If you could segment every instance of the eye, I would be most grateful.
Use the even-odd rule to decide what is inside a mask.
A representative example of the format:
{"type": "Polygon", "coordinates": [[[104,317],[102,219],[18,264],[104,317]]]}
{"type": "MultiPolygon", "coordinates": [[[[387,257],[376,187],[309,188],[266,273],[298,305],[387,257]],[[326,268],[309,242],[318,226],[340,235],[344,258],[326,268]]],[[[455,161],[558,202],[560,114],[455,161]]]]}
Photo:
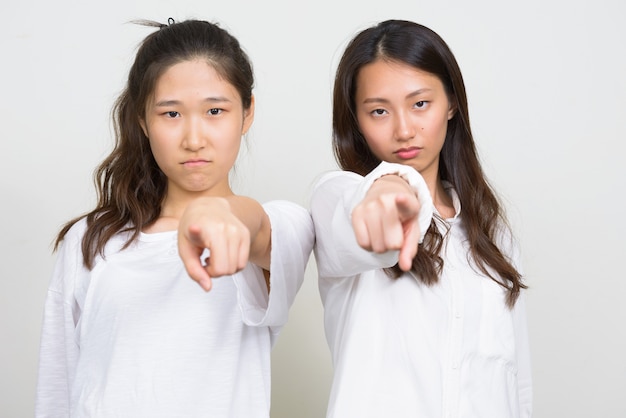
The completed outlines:
{"type": "Polygon", "coordinates": [[[382,116],[386,114],[388,112],[384,109],[374,109],[374,110],[370,112],[373,116],[382,116]]]}
{"type": "Polygon", "coordinates": [[[213,108],[208,111],[208,113],[211,115],[216,116],[222,113],[223,109],[217,108],[213,108]]]}
{"type": "Polygon", "coordinates": [[[429,102],[425,101],[420,101],[416,102],[414,106],[417,108],[424,108],[427,104],[429,102]]]}
{"type": "Polygon", "coordinates": [[[167,117],[171,118],[175,118],[180,116],[179,112],[175,111],[168,111],[164,113],[167,117]]]}

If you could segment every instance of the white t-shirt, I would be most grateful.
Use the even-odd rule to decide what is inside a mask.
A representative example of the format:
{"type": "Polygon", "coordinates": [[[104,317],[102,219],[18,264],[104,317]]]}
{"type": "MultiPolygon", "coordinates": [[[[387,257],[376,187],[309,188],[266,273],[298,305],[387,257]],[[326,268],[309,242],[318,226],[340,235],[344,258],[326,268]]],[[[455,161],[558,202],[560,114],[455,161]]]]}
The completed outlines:
{"type": "MultiPolygon", "coordinates": [[[[325,329],[335,369],[327,417],[340,418],[420,417],[525,418],[531,415],[532,397],[529,352],[524,300],[520,297],[513,310],[507,309],[504,289],[469,264],[467,237],[460,213],[460,203],[454,190],[450,190],[457,216],[446,220],[450,228],[443,249],[444,268],[438,284],[426,286],[409,273],[393,280],[382,270],[398,262],[398,251],[377,254],[363,250],[356,242],[349,217],[355,205],[361,201],[374,180],[385,174],[399,173],[415,188],[421,201],[423,213],[419,217],[420,231],[426,231],[434,209],[426,185],[418,172],[407,166],[383,163],[366,177],[347,172],[332,172],[320,179],[312,195],[311,210],[316,232],[315,254],[319,273],[319,287],[325,311],[325,329]]],[[[517,266],[516,255],[509,251],[508,255],[517,266]]]]}
{"type": "Polygon", "coordinates": [[[104,259],[98,258],[91,272],[83,267],[80,245],[85,226],[85,221],[78,222],[67,235],[60,250],[48,292],[43,325],[36,407],[36,417],[168,417],[268,417],[270,408],[270,352],[274,340],[287,320],[289,309],[301,284],[314,239],[311,215],[303,208],[290,202],[276,201],[263,205],[271,221],[271,290],[269,297],[262,270],[251,263],[238,274],[214,279],[212,290],[207,293],[187,275],[177,251],[176,231],[142,235],[129,248],[119,251],[126,238],[123,234],[116,235],[107,245],[104,259]]]}

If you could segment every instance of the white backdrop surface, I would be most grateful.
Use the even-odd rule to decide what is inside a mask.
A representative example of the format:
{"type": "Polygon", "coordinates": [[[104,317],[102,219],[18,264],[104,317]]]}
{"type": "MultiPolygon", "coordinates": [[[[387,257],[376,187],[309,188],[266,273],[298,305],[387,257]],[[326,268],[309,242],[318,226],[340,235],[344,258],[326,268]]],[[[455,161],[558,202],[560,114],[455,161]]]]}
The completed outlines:
{"type": "MultiPolygon", "coordinates": [[[[307,207],[311,185],[322,172],[335,168],[330,141],[331,88],[334,70],[346,42],[359,30],[390,17],[413,20],[433,28],[447,41],[459,61],[467,86],[473,128],[486,173],[503,197],[522,246],[528,290],[528,304],[535,393],[535,418],[626,417],[626,325],[625,225],[626,192],[626,5],[621,0],[534,0],[509,4],[492,0],[429,2],[414,0],[359,0],[306,2],[234,0],[228,2],[137,0],[97,2],[29,0],[2,4],[0,31],[0,198],[0,417],[32,417],[42,307],[54,259],[50,244],[62,223],[94,206],[95,195],[90,174],[111,147],[110,108],[121,90],[138,42],[151,31],[126,22],[136,19],[198,18],[218,22],[239,39],[253,61],[256,79],[257,116],[238,164],[235,182],[237,190],[263,201],[286,198],[307,207]]],[[[333,369],[322,328],[322,310],[312,258],[304,284],[273,354],[273,418],[323,417],[333,369]]]]}

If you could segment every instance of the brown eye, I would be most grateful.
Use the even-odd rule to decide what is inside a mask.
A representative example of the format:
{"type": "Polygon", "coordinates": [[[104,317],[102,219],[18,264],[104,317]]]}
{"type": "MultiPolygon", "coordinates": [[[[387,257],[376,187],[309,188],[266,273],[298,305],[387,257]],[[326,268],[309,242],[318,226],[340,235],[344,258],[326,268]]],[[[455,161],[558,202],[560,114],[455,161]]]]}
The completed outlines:
{"type": "Polygon", "coordinates": [[[217,108],[213,108],[208,111],[209,114],[214,116],[219,115],[222,111],[222,109],[217,108]]]}

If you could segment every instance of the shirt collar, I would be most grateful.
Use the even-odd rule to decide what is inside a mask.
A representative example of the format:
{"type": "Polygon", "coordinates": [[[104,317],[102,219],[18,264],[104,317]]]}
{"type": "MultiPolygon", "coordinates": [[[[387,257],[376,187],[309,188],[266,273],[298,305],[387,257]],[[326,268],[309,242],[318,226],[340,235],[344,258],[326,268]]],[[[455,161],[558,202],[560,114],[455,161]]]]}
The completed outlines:
{"type": "MultiPolygon", "coordinates": [[[[442,186],[443,184],[444,189],[452,199],[452,204],[455,211],[455,215],[451,218],[444,219],[450,223],[456,221],[459,216],[461,211],[461,207],[460,200],[456,191],[451,183],[447,181],[442,181],[442,186]]],[[[436,209],[435,207],[435,212],[440,215],[436,209]]]]}

